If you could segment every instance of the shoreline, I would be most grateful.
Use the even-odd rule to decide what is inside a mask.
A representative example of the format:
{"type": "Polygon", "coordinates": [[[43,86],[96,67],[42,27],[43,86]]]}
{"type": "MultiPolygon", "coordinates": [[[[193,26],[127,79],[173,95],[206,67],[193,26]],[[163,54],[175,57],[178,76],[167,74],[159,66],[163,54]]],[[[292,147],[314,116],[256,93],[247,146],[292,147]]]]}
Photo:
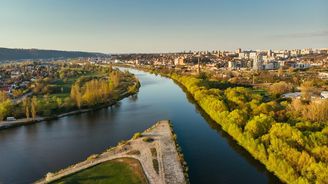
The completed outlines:
{"type": "MultiPolygon", "coordinates": [[[[42,122],[44,121],[53,120],[68,116],[75,115],[98,110],[109,107],[114,105],[121,100],[127,97],[134,95],[138,93],[138,90],[137,92],[133,93],[127,92],[120,94],[120,95],[116,101],[105,103],[107,104],[102,104],[91,108],[75,110],[68,112],[62,113],[57,115],[46,117],[38,117],[34,120],[31,119],[33,118],[28,119],[26,118],[22,119],[18,119],[14,121],[0,121],[0,131],[3,130],[17,127],[21,126],[30,125],[42,122]]],[[[138,80],[132,85],[137,85],[139,91],[140,85],[140,84],[139,80],[138,80]],[[136,84],[138,84],[139,82],[139,85],[136,84]]]]}
{"type": "Polygon", "coordinates": [[[149,184],[174,184],[176,183],[181,184],[190,183],[184,172],[184,168],[183,159],[180,154],[178,145],[176,143],[176,137],[170,124],[169,120],[161,120],[141,133],[136,133],[130,140],[124,141],[100,154],[96,154],[89,156],[86,160],[73,165],[54,173],[49,173],[43,178],[35,183],[41,184],[55,182],[66,177],[77,173],[84,170],[111,160],[122,158],[130,158],[138,160],[142,167],[144,173],[147,179],[149,184]],[[157,160],[157,169],[152,160],[157,160]],[[154,156],[153,149],[155,149],[155,154],[154,156]]]}
{"type": "Polygon", "coordinates": [[[288,181],[284,178],[279,175],[279,173],[276,173],[275,170],[267,166],[267,164],[263,162],[252,152],[240,142],[237,138],[232,135],[223,127],[221,123],[217,121],[204,109],[203,108],[196,100],[195,98],[186,87],[184,84],[174,78],[173,79],[170,75],[164,74],[160,72],[154,72],[150,70],[147,68],[140,67],[136,67],[129,65],[124,65],[123,67],[131,68],[134,69],[149,73],[151,74],[158,75],[165,78],[170,79],[180,87],[186,94],[188,93],[193,100],[209,117],[210,118],[221,127],[221,128],[231,139],[248,153],[251,157],[257,161],[262,165],[263,165],[266,170],[275,176],[283,183],[288,183],[288,181]]]}

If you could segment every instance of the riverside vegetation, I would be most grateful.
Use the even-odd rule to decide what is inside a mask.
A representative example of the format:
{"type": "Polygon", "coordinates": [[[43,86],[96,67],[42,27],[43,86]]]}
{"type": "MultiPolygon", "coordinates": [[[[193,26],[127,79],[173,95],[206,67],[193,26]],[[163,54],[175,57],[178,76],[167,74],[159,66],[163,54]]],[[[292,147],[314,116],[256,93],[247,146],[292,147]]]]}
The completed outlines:
{"type": "MultiPolygon", "coordinates": [[[[204,75],[196,76],[183,75],[172,72],[164,72],[162,70],[160,74],[171,78],[184,87],[188,91],[207,114],[214,120],[231,136],[255,158],[264,164],[267,169],[271,171],[283,181],[287,183],[328,183],[328,101],[312,102],[297,99],[293,100],[279,98],[275,90],[269,91],[269,94],[265,91],[223,82],[211,80],[204,75]]],[[[151,71],[155,74],[159,71],[151,71]]]]}
{"type": "Polygon", "coordinates": [[[38,116],[45,117],[49,117],[68,112],[77,111],[81,109],[89,109],[98,108],[106,105],[111,104],[120,99],[122,95],[133,94],[137,92],[140,85],[135,76],[127,71],[124,72],[111,67],[87,66],[63,66],[57,73],[52,76],[36,80],[33,85],[31,85],[32,96],[24,98],[18,103],[16,103],[7,96],[5,92],[0,92],[0,121],[9,116],[13,116],[17,118],[24,118],[34,121],[38,116]]]}

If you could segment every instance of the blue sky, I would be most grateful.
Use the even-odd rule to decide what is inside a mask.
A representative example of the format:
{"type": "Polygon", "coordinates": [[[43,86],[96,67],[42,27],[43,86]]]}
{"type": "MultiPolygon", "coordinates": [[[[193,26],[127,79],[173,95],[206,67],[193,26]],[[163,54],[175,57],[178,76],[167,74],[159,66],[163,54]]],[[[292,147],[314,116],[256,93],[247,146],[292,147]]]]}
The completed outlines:
{"type": "Polygon", "coordinates": [[[272,1],[264,0],[151,0],[23,0],[0,0],[0,47],[23,48],[36,48],[70,50],[97,51],[108,53],[153,52],[167,52],[197,50],[227,50],[239,48],[248,49],[281,49],[314,47],[319,48],[328,47],[328,0],[278,0],[272,1]]]}

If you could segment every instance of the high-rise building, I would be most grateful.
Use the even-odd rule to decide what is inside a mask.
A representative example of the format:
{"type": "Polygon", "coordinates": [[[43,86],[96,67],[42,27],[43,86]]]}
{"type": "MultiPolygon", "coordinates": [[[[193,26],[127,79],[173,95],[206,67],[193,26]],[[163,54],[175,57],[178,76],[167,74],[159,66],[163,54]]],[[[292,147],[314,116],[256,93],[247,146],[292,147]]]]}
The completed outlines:
{"type": "Polygon", "coordinates": [[[263,67],[263,62],[262,55],[256,53],[256,54],[253,58],[253,69],[256,70],[261,70],[263,69],[262,65],[263,67]]]}

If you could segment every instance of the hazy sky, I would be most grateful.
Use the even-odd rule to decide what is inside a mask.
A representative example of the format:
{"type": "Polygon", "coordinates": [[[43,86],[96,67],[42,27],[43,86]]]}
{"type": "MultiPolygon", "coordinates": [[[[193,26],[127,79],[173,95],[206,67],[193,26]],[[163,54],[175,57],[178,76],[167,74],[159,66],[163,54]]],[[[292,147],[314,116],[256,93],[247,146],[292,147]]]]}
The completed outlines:
{"type": "Polygon", "coordinates": [[[328,0],[185,0],[0,0],[0,47],[23,48],[33,48],[94,51],[109,53],[148,52],[170,52],[175,51],[233,49],[240,47],[244,49],[265,49],[270,48],[274,49],[320,47],[328,47],[328,0]]]}

